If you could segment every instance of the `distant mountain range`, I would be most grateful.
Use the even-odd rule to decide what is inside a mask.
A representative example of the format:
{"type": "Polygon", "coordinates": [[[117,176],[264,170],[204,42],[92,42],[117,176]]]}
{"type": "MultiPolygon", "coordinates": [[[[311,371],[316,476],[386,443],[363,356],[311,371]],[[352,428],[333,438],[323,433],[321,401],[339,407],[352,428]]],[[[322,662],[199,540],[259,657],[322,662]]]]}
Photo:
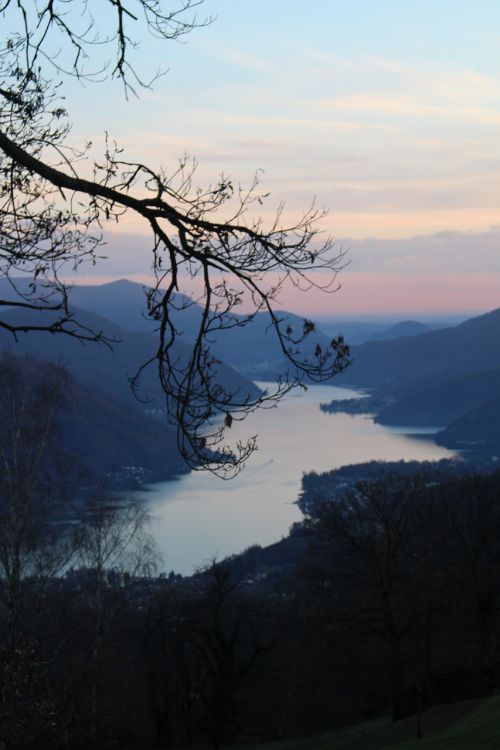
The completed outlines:
{"type": "MultiPolygon", "coordinates": [[[[500,421],[493,418],[500,395],[500,313],[499,309],[454,326],[433,330],[419,321],[403,321],[382,330],[367,322],[365,335],[375,339],[352,347],[353,365],[341,376],[337,376],[331,384],[363,387],[371,390],[376,396],[372,401],[377,420],[383,424],[446,427],[438,439],[445,444],[479,444],[484,437],[490,446],[500,442],[500,421]]],[[[144,415],[146,407],[137,403],[130,391],[128,380],[156,349],[155,323],[147,315],[145,291],[140,284],[120,279],[110,284],[74,287],[71,291],[70,303],[79,322],[116,340],[112,351],[101,345],[90,344],[84,347],[77,341],[44,333],[20,335],[16,350],[54,361],[64,362],[84,388],[98,389],[108,398],[128,405],[144,415]]],[[[249,379],[270,380],[290,369],[290,364],[283,355],[267,313],[259,313],[250,325],[237,326],[212,336],[211,351],[224,363],[219,366],[219,375],[227,386],[256,396],[258,391],[249,379]]],[[[179,297],[179,305],[186,308],[173,313],[174,323],[180,334],[176,346],[181,360],[197,332],[202,309],[196,304],[182,305],[187,301],[179,297]]],[[[141,381],[141,396],[151,400],[152,408],[163,408],[163,395],[152,370],[141,381]]],[[[328,347],[332,336],[331,326],[328,337],[317,327],[301,348],[306,357],[317,345],[328,347]]],[[[296,335],[302,330],[303,319],[288,312],[281,312],[282,326],[291,326],[296,335]]],[[[166,427],[162,437],[170,456],[176,453],[173,427],[166,427]]],[[[15,310],[4,314],[4,318],[18,321],[29,320],[37,313],[15,310]]],[[[14,348],[13,336],[0,330],[0,347],[14,348]]],[[[0,280],[0,296],[6,297],[10,289],[0,280]]],[[[243,321],[244,317],[234,315],[235,323],[243,321]]]]}
{"type": "MultiPolygon", "coordinates": [[[[246,319],[244,315],[232,314],[235,326],[220,332],[214,331],[210,336],[210,348],[215,357],[226,363],[247,378],[255,380],[271,380],[289,371],[292,366],[282,352],[269,313],[261,312],[256,315],[251,324],[241,325],[246,319]]],[[[127,336],[129,340],[138,332],[151,334],[151,341],[158,323],[147,316],[146,289],[140,284],[123,279],[106,284],[94,286],[74,286],[70,293],[70,305],[79,321],[81,317],[79,310],[84,310],[87,322],[89,313],[102,317],[102,322],[94,320],[98,327],[106,332],[111,329],[109,322],[128,332],[127,336]]],[[[178,310],[172,308],[171,319],[179,333],[178,341],[180,347],[190,345],[197,335],[202,312],[201,306],[178,294],[178,310]]],[[[317,328],[300,346],[301,356],[312,356],[317,343],[324,349],[330,345],[331,338],[317,328]]],[[[277,312],[283,331],[290,326],[296,338],[303,331],[303,318],[288,312],[277,312]]],[[[6,299],[13,298],[12,290],[4,280],[0,280],[0,297],[6,299]]]]}
{"type": "Polygon", "coordinates": [[[369,342],[352,348],[353,365],[336,382],[340,385],[352,385],[371,389],[376,420],[383,424],[410,426],[439,426],[446,427],[437,438],[440,443],[450,447],[465,446],[479,450],[500,450],[500,422],[497,405],[500,398],[500,308],[491,312],[468,320],[456,326],[391,340],[369,342]]]}
{"type": "Polygon", "coordinates": [[[411,335],[432,330],[443,329],[462,322],[470,316],[447,316],[431,318],[425,317],[425,321],[407,320],[398,321],[392,318],[384,318],[368,316],[366,320],[347,319],[338,316],[328,315],[318,315],[317,320],[320,329],[330,336],[343,335],[352,346],[379,339],[399,337],[405,335],[411,335]],[[401,327],[411,326],[405,332],[401,327]],[[418,326],[424,326],[419,331],[418,326]]]}
{"type": "MultiPolygon", "coordinates": [[[[250,325],[240,325],[245,319],[245,315],[231,314],[236,326],[218,333],[214,331],[210,336],[210,348],[214,355],[248,378],[261,380],[272,379],[290,370],[290,363],[281,352],[279,342],[268,313],[262,312],[256,315],[250,325]]],[[[73,288],[71,295],[71,304],[105,316],[121,327],[144,331],[153,331],[157,324],[147,317],[145,289],[140,285],[124,279],[100,286],[82,286],[73,288]]],[[[196,304],[189,304],[182,309],[172,311],[172,320],[180,334],[179,341],[188,343],[196,338],[201,316],[201,307],[196,304]]],[[[329,346],[331,339],[318,329],[309,335],[300,347],[303,356],[312,355],[317,343],[324,348],[329,346]]],[[[282,320],[281,325],[283,332],[289,325],[297,338],[303,330],[303,318],[284,311],[276,313],[282,320]]],[[[179,296],[179,307],[190,302],[179,296]]]]}
{"type": "Polygon", "coordinates": [[[353,364],[339,380],[339,382],[390,390],[424,381],[433,383],[449,379],[500,368],[500,308],[489,313],[470,319],[455,327],[432,331],[413,336],[393,340],[368,342],[352,349],[353,364]]]}
{"type": "Polygon", "coordinates": [[[411,321],[403,321],[392,326],[386,330],[372,336],[372,340],[389,340],[417,335],[431,331],[431,327],[417,321],[409,320],[411,321]]]}
{"type": "MultiPolygon", "coordinates": [[[[257,314],[250,325],[239,325],[219,333],[215,332],[210,336],[210,346],[214,355],[247,377],[261,380],[272,379],[290,369],[290,364],[282,352],[268,313],[262,312],[257,314]]],[[[70,304],[76,310],[81,309],[99,316],[130,332],[144,332],[153,333],[158,324],[147,315],[146,288],[135,282],[123,279],[106,284],[72,287],[70,294],[70,304]]],[[[430,331],[430,327],[417,321],[405,321],[388,327],[364,322],[348,324],[345,332],[343,323],[339,322],[336,328],[330,320],[328,335],[323,331],[320,323],[300,346],[303,356],[311,355],[318,343],[323,348],[328,347],[332,338],[345,333],[349,344],[349,331],[354,326],[356,333],[353,339],[393,339],[415,335],[430,331]]],[[[179,295],[178,306],[184,309],[172,310],[172,319],[179,333],[179,343],[188,345],[197,335],[201,314],[200,306],[179,295]]],[[[290,326],[297,337],[303,329],[303,318],[287,311],[281,311],[276,314],[281,318],[283,331],[290,326]]],[[[12,292],[5,280],[0,280],[0,296],[7,299],[12,292]]],[[[232,314],[235,323],[245,321],[244,315],[232,314]]]]}
{"type": "MultiPolygon", "coordinates": [[[[29,353],[41,358],[62,363],[67,366],[73,375],[85,383],[95,385],[112,396],[137,404],[137,400],[130,389],[129,378],[135,375],[140,366],[154,356],[159,341],[154,331],[128,330],[95,313],[73,307],[75,317],[80,324],[94,331],[103,332],[112,343],[108,346],[91,342],[82,344],[79,340],[63,335],[37,331],[18,334],[18,341],[6,330],[0,328],[0,348],[14,349],[20,353],[29,353]]],[[[138,396],[157,408],[163,408],[165,400],[153,366],[146,370],[141,378],[141,385],[138,396]]],[[[222,383],[232,390],[238,390],[253,397],[260,393],[253,383],[230,367],[221,363],[216,371],[222,383]]],[[[3,320],[21,325],[33,322],[41,314],[28,310],[17,310],[4,313],[3,320]]],[[[176,344],[175,356],[181,360],[187,356],[189,340],[184,343],[179,340],[176,344]]]]}

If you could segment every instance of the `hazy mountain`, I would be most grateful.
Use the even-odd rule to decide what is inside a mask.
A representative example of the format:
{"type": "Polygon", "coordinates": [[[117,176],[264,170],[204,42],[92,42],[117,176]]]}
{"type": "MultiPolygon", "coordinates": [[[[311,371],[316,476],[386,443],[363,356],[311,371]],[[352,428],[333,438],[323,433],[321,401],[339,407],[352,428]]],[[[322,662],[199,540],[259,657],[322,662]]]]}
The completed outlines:
{"type": "Polygon", "coordinates": [[[374,340],[389,340],[417,335],[428,332],[432,329],[425,324],[415,321],[410,320],[408,321],[403,321],[394,325],[382,332],[376,334],[371,338],[374,340]]]}
{"type": "Polygon", "coordinates": [[[317,319],[319,327],[327,336],[334,337],[340,334],[344,336],[347,342],[351,345],[359,345],[376,337],[378,333],[383,333],[390,325],[390,321],[384,320],[375,322],[372,320],[367,321],[361,320],[346,320],[331,316],[326,316],[318,315],[317,319]]]}
{"type": "MultiPolygon", "coordinates": [[[[378,316],[367,315],[367,319],[354,320],[332,315],[317,315],[316,319],[321,330],[331,337],[342,334],[351,346],[361,344],[386,337],[386,333],[397,326],[401,325],[401,321],[393,316],[378,316]]],[[[406,326],[406,323],[421,325],[425,328],[419,331],[411,329],[406,333],[398,331],[397,336],[418,334],[430,330],[442,329],[459,324],[470,316],[461,316],[429,318],[422,313],[420,321],[402,321],[406,326]]],[[[391,334],[388,338],[395,338],[391,334]]]]}
{"type": "MultiPolygon", "coordinates": [[[[212,349],[219,357],[228,362],[239,371],[250,377],[257,379],[273,378],[291,369],[291,364],[282,353],[280,344],[270,317],[268,313],[261,312],[257,314],[250,324],[243,327],[237,327],[226,330],[215,337],[212,349]]],[[[297,346],[300,351],[300,358],[312,356],[317,343],[324,349],[329,347],[331,339],[316,328],[304,341],[297,346]]],[[[303,334],[304,319],[286,311],[278,311],[277,316],[280,320],[280,327],[283,332],[289,327],[293,330],[293,337],[299,338],[303,334]]]]}
{"type": "MultiPolygon", "coordinates": [[[[341,385],[356,385],[371,389],[372,397],[366,401],[368,410],[382,424],[409,426],[448,426],[439,436],[439,442],[449,447],[462,447],[468,444],[482,446],[483,452],[500,445],[500,308],[489,313],[473,318],[453,327],[390,340],[368,342],[352,349],[353,365],[336,381],[341,385]]],[[[342,403],[333,402],[326,411],[342,411],[342,403]]],[[[359,413],[359,401],[345,406],[354,413],[359,413]]]]}
{"type": "MultiPolygon", "coordinates": [[[[117,325],[127,329],[153,332],[158,326],[158,322],[148,316],[146,293],[146,287],[138,283],[123,279],[101,285],[74,286],[70,293],[70,305],[96,313],[110,320],[117,325]]],[[[183,309],[173,310],[173,321],[182,338],[192,340],[196,335],[201,315],[201,307],[183,295],[176,293],[175,297],[177,306],[183,309]]]]}
{"type": "MultiPolygon", "coordinates": [[[[134,331],[146,331],[153,332],[158,324],[147,315],[146,293],[145,287],[141,284],[124,279],[111,282],[100,285],[84,285],[71,287],[69,294],[70,307],[74,309],[83,309],[96,314],[112,322],[122,328],[134,331]]],[[[193,305],[176,315],[176,323],[181,321],[180,314],[191,336],[200,315],[200,309],[198,305],[193,305]]],[[[16,298],[11,286],[5,279],[0,279],[0,298],[8,300],[16,298]]],[[[16,286],[21,290],[28,292],[28,282],[20,279],[15,279],[16,286]]],[[[178,295],[179,305],[186,299],[182,295],[178,295]]]]}
{"type": "MultiPolygon", "coordinates": [[[[151,410],[164,410],[165,398],[158,381],[154,364],[146,370],[141,378],[140,401],[133,395],[128,379],[156,352],[157,336],[152,332],[127,330],[98,315],[82,310],[74,310],[79,323],[94,331],[103,331],[109,339],[113,339],[112,348],[102,344],[91,343],[83,344],[78,340],[64,335],[38,331],[18,334],[17,341],[5,329],[0,329],[0,349],[8,349],[19,354],[29,354],[42,359],[64,364],[76,379],[74,407],[67,423],[66,433],[67,447],[81,455],[94,473],[116,471],[123,465],[141,465],[155,478],[165,478],[186,469],[178,454],[176,430],[163,416],[157,421],[147,413],[151,410]]],[[[218,378],[227,388],[255,398],[260,393],[253,383],[224,364],[218,364],[217,369],[218,378]]],[[[27,324],[39,319],[40,313],[24,310],[16,310],[5,313],[4,320],[27,324]]],[[[181,362],[188,350],[183,344],[177,343],[174,356],[181,362]]]]}
{"type": "Polygon", "coordinates": [[[137,481],[159,481],[187,471],[186,467],[177,450],[175,430],[163,419],[155,419],[137,405],[121,402],[98,388],[83,385],[74,379],[70,395],[70,408],[63,421],[62,429],[65,449],[78,455],[85,472],[85,480],[99,480],[109,474],[122,475],[122,482],[128,487],[137,481]]]}
{"type": "MultiPolygon", "coordinates": [[[[262,312],[257,314],[250,324],[243,326],[238,325],[221,332],[215,332],[210,335],[210,348],[214,355],[248,377],[256,379],[273,378],[289,369],[289,363],[283,355],[268,313],[262,312]]],[[[142,285],[125,280],[119,280],[105,285],[74,287],[71,292],[71,304],[104,316],[120,326],[133,330],[153,331],[157,324],[147,317],[145,290],[142,285]]],[[[186,306],[188,299],[178,294],[178,306],[184,309],[172,310],[172,320],[180,334],[179,341],[186,345],[197,336],[202,309],[197,303],[186,306]]],[[[312,354],[318,342],[324,349],[332,340],[319,329],[309,335],[300,347],[303,354],[312,354]]],[[[303,329],[303,318],[286,311],[281,311],[276,314],[284,322],[280,323],[284,331],[290,324],[297,338],[303,329]]],[[[245,321],[245,316],[233,314],[234,323],[245,321]]]]}
{"type": "Polygon", "coordinates": [[[390,425],[431,425],[438,426],[447,424],[469,411],[477,408],[486,402],[500,398],[500,369],[429,383],[421,384],[394,391],[391,396],[391,403],[379,410],[376,421],[390,425]]]}
{"type": "Polygon", "coordinates": [[[500,398],[488,402],[473,410],[468,412],[453,422],[436,436],[436,442],[449,448],[474,450],[500,453],[500,398]]]}
{"type": "Polygon", "coordinates": [[[500,368],[500,308],[484,315],[470,319],[455,327],[432,331],[418,335],[387,341],[373,341],[354,347],[352,351],[353,364],[339,380],[338,384],[351,384],[391,391],[423,381],[431,383],[500,368]]]}
{"type": "MultiPolygon", "coordinates": [[[[112,342],[111,346],[93,343],[82,344],[79,340],[63,335],[37,331],[19,334],[17,343],[9,332],[0,329],[0,348],[8,348],[21,353],[29,353],[42,358],[63,363],[84,383],[93,384],[113,396],[138,404],[130,388],[128,379],[136,373],[139,367],[153,356],[157,347],[157,337],[154,332],[127,330],[116,325],[109,320],[88,311],[75,309],[75,316],[79,323],[94,331],[102,331],[112,342]]],[[[259,390],[248,380],[224,364],[219,364],[218,377],[229,389],[256,396],[259,390]]],[[[150,400],[155,407],[163,407],[164,397],[152,364],[141,378],[140,398],[150,400]]],[[[12,320],[19,324],[33,322],[37,314],[32,311],[16,310],[3,315],[6,321],[12,320]]],[[[187,346],[178,341],[174,355],[182,361],[188,351],[187,346]]]]}
{"type": "MultiPolygon", "coordinates": [[[[128,486],[141,479],[145,481],[161,480],[186,471],[186,467],[177,452],[175,431],[167,424],[144,412],[138,404],[125,403],[95,386],[84,385],[71,374],[63,381],[62,405],[56,416],[61,436],[60,447],[68,460],[68,470],[86,484],[102,480],[111,473],[116,484],[117,475],[124,477],[128,486]]],[[[40,370],[49,383],[53,377],[52,372],[56,365],[31,355],[27,357],[19,356],[7,360],[10,367],[14,364],[26,374],[26,383],[33,383],[40,370]]],[[[58,449],[53,455],[57,460],[61,453],[58,449]]],[[[0,369],[4,363],[3,356],[0,360],[0,369]]]]}

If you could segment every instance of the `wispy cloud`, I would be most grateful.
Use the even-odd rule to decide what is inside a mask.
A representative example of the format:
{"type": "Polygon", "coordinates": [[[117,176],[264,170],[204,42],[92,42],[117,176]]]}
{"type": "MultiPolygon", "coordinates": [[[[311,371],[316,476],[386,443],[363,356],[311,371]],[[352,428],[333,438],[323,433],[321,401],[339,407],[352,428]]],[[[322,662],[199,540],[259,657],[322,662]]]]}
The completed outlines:
{"type": "Polygon", "coordinates": [[[268,73],[276,72],[277,68],[270,60],[259,56],[233,49],[227,46],[222,48],[219,46],[207,48],[207,52],[215,58],[241,68],[251,69],[268,73]]]}
{"type": "Polygon", "coordinates": [[[380,95],[371,93],[352,95],[319,101],[319,105],[335,112],[365,113],[372,114],[376,113],[386,116],[391,116],[395,115],[407,118],[418,118],[428,121],[435,119],[445,119],[453,122],[462,121],[469,121],[479,124],[500,125],[500,111],[488,109],[477,106],[457,106],[453,97],[453,104],[437,103],[419,100],[416,96],[390,95],[380,95]]]}
{"type": "MultiPolygon", "coordinates": [[[[394,3],[399,21],[398,34],[384,25],[379,13],[367,7],[362,19],[339,2],[325,3],[324,17],[336,21],[327,28],[338,31],[346,17],[351,36],[344,39],[315,22],[314,33],[280,33],[293,14],[308,26],[298,2],[290,0],[285,18],[270,6],[261,20],[255,11],[226,0],[220,6],[235,23],[231,33],[219,33],[217,23],[207,30],[207,42],[201,37],[189,48],[189,60],[194,52],[190,75],[166,77],[166,86],[146,95],[137,110],[124,104],[114,107],[112,132],[127,148],[126,157],[173,169],[184,152],[198,159],[197,183],[202,186],[213,182],[221,171],[246,184],[258,168],[263,170],[263,187],[285,201],[291,214],[310,202],[311,196],[332,209],[326,227],[336,235],[398,237],[453,227],[480,230],[498,220],[498,145],[500,141],[500,70],[492,55],[492,38],[484,37],[485,49],[470,49],[437,6],[434,18],[440,17],[440,32],[427,26],[428,20],[420,5],[394,3]]],[[[93,108],[82,100],[77,125],[85,139],[93,132],[85,126],[93,108]]],[[[264,216],[273,214],[265,205],[264,216]]]]}
{"type": "MultiPolygon", "coordinates": [[[[326,295],[312,291],[305,295],[292,288],[282,294],[279,302],[286,308],[305,314],[340,314],[383,313],[484,311],[499,306],[500,271],[498,260],[500,252],[500,225],[483,232],[446,231],[406,238],[385,239],[377,238],[361,240],[345,238],[337,241],[336,250],[349,248],[348,257],[350,263],[338,276],[343,288],[336,294],[326,295]]],[[[95,268],[82,266],[79,272],[79,283],[103,283],[119,277],[125,277],[147,284],[152,282],[152,277],[143,272],[151,251],[149,236],[143,234],[109,228],[106,232],[108,243],[103,252],[109,257],[95,268]]]]}

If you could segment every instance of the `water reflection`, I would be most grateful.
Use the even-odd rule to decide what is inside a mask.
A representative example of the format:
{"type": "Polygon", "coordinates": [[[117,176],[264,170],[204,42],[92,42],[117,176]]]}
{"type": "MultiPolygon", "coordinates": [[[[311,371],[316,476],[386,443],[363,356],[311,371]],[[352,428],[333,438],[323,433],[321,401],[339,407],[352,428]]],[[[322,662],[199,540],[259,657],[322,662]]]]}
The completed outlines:
{"type": "Polygon", "coordinates": [[[342,398],[346,399],[361,395],[349,389],[329,386],[312,386],[307,391],[295,390],[276,408],[260,411],[250,416],[245,423],[236,423],[232,430],[232,439],[242,439],[258,433],[258,448],[241,474],[227,482],[203,472],[194,472],[177,480],[154,485],[146,492],[137,495],[148,502],[153,520],[153,530],[162,555],[164,569],[187,573],[216,556],[223,556],[240,551],[254,543],[265,545],[280,539],[301,516],[295,504],[300,489],[302,473],[312,471],[326,471],[343,465],[371,460],[397,460],[401,459],[436,460],[454,454],[428,441],[387,429],[361,415],[327,414],[320,411],[319,403],[342,398]]]}

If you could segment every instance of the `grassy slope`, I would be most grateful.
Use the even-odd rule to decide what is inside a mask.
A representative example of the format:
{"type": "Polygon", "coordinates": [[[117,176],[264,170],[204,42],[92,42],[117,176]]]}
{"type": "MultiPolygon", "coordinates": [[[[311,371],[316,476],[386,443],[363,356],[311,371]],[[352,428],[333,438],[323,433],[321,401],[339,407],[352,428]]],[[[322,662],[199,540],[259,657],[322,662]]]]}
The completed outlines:
{"type": "Polygon", "coordinates": [[[245,750],[480,750],[498,750],[500,746],[500,695],[483,702],[470,701],[434,708],[424,714],[422,723],[424,738],[415,740],[416,722],[415,716],[395,724],[386,718],[357,725],[348,729],[312,737],[254,746],[245,750]]]}

